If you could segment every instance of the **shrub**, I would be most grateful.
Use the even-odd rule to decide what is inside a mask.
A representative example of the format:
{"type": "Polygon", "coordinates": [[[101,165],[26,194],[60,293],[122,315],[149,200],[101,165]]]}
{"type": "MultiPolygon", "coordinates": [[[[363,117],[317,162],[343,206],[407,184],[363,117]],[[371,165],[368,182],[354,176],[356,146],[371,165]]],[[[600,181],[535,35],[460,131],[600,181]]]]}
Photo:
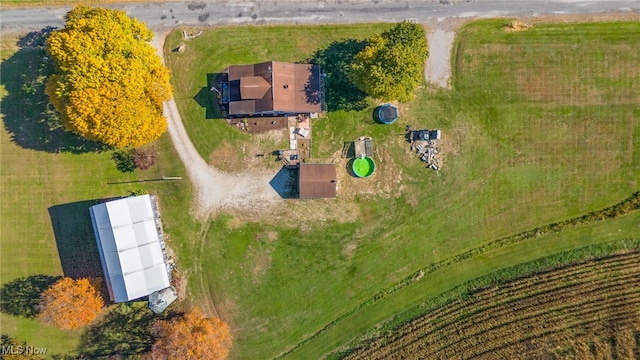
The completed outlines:
{"type": "Polygon", "coordinates": [[[152,145],[151,147],[138,148],[133,151],[133,159],[136,168],[143,170],[147,170],[154,165],[157,153],[152,145]]]}
{"type": "Polygon", "coordinates": [[[114,151],[112,155],[112,159],[115,163],[117,169],[124,173],[132,172],[135,170],[136,166],[134,159],[134,150],[130,149],[125,149],[119,150],[114,151]]]}

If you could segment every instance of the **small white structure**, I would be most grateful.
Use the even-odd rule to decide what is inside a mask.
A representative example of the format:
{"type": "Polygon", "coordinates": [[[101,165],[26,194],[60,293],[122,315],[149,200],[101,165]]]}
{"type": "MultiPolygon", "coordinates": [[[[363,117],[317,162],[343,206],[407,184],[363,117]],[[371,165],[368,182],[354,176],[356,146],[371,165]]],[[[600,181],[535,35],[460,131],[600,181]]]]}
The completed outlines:
{"type": "Polygon", "coordinates": [[[148,304],[149,309],[155,313],[160,314],[166,310],[171,304],[177,300],[177,290],[173,287],[170,287],[157,291],[156,291],[149,295],[148,304]]]}
{"type": "Polygon", "coordinates": [[[124,302],[140,298],[170,286],[170,269],[167,264],[161,223],[154,196],[143,195],[134,197],[129,197],[100,204],[90,207],[90,212],[106,283],[111,300],[115,302],[124,302]]]}

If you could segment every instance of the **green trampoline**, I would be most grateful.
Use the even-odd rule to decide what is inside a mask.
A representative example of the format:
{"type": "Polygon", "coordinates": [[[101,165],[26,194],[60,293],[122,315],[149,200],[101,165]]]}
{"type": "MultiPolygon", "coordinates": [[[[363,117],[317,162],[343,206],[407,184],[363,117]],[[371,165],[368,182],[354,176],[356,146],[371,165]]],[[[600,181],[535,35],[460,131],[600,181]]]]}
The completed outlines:
{"type": "Polygon", "coordinates": [[[353,160],[352,169],[355,176],[362,178],[368,177],[373,173],[375,169],[375,165],[373,160],[369,157],[360,157],[353,160]]]}

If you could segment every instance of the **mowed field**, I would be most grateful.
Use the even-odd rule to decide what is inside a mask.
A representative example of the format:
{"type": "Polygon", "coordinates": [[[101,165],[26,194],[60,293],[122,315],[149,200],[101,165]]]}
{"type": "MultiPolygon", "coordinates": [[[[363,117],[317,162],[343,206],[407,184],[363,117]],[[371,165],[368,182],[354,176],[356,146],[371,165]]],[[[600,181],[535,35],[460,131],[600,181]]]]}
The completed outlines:
{"type": "Polygon", "coordinates": [[[579,263],[469,292],[466,297],[436,309],[383,336],[345,357],[347,359],[467,359],[472,358],[495,359],[539,359],[543,358],[566,359],[631,359],[640,357],[640,312],[640,252],[633,251],[579,263]]]}
{"type": "MultiPolygon", "coordinates": [[[[215,303],[218,314],[232,325],[236,337],[232,357],[237,359],[282,357],[305,359],[322,357],[396,315],[473,278],[547,255],[620,239],[637,238],[640,228],[640,214],[636,211],[622,217],[581,226],[480,251],[487,243],[614,205],[638,190],[640,175],[640,124],[639,23],[539,24],[524,32],[507,33],[503,29],[506,19],[472,22],[461,30],[455,44],[453,90],[448,91],[422,86],[413,102],[400,105],[401,116],[395,125],[376,125],[371,118],[375,103],[367,99],[363,110],[332,110],[313,124],[313,157],[337,162],[340,186],[337,200],[289,202],[274,211],[257,216],[237,212],[219,216],[203,227],[200,241],[183,247],[190,249],[196,268],[189,281],[192,297],[215,303]],[[415,127],[442,128],[444,165],[439,174],[427,169],[410,151],[402,135],[407,124],[415,127]],[[377,171],[369,179],[349,179],[339,154],[344,142],[365,135],[373,136],[377,171]],[[446,264],[406,286],[406,279],[436,264],[446,264]],[[463,253],[474,253],[470,258],[458,258],[463,253]]],[[[360,39],[389,25],[360,25],[356,26],[233,28],[217,28],[185,42],[178,31],[169,36],[165,48],[183,121],[200,154],[213,163],[220,148],[240,149],[257,138],[228,127],[218,116],[207,89],[210,79],[229,65],[269,60],[301,61],[322,50],[360,39]],[[170,52],[181,43],[186,43],[185,53],[170,52]]]]}
{"type": "Polygon", "coordinates": [[[43,92],[44,80],[49,71],[42,48],[2,37],[0,91],[3,127],[0,133],[0,280],[2,290],[2,312],[0,316],[0,328],[2,332],[31,346],[47,348],[47,355],[62,354],[76,354],[79,346],[114,350],[116,346],[104,337],[81,339],[82,331],[63,331],[43,326],[33,318],[12,315],[10,309],[23,308],[38,296],[28,285],[38,278],[48,279],[62,275],[75,277],[102,276],[88,208],[100,200],[128,195],[131,190],[144,189],[159,196],[164,228],[169,237],[169,244],[176,238],[190,238],[197,229],[189,214],[191,198],[191,186],[188,180],[168,182],[159,181],[141,182],[135,181],[157,179],[163,176],[185,176],[182,164],[174,152],[168,135],[163,136],[155,145],[158,155],[155,167],[145,172],[120,173],[111,159],[111,151],[100,151],[99,147],[62,131],[53,121],[47,99],[43,92]],[[8,291],[7,284],[23,284],[21,292],[8,291]]]}

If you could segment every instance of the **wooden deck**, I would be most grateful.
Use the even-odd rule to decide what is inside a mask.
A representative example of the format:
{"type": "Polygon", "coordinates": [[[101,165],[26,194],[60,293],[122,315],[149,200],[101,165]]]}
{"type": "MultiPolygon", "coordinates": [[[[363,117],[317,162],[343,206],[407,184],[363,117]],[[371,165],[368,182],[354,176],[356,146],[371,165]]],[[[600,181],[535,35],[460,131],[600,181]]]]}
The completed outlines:
{"type": "Polygon", "coordinates": [[[311,148],[312,138],[311,119],[306,116],[295,116],[293,117],[288,117],[287,120],[288,135],[289,144],[288,149],[282,150],[279,156],[280,160],[287,166],[291,167],[296,166],[300,163],[304,162],[311,157],[311,148]]]}

